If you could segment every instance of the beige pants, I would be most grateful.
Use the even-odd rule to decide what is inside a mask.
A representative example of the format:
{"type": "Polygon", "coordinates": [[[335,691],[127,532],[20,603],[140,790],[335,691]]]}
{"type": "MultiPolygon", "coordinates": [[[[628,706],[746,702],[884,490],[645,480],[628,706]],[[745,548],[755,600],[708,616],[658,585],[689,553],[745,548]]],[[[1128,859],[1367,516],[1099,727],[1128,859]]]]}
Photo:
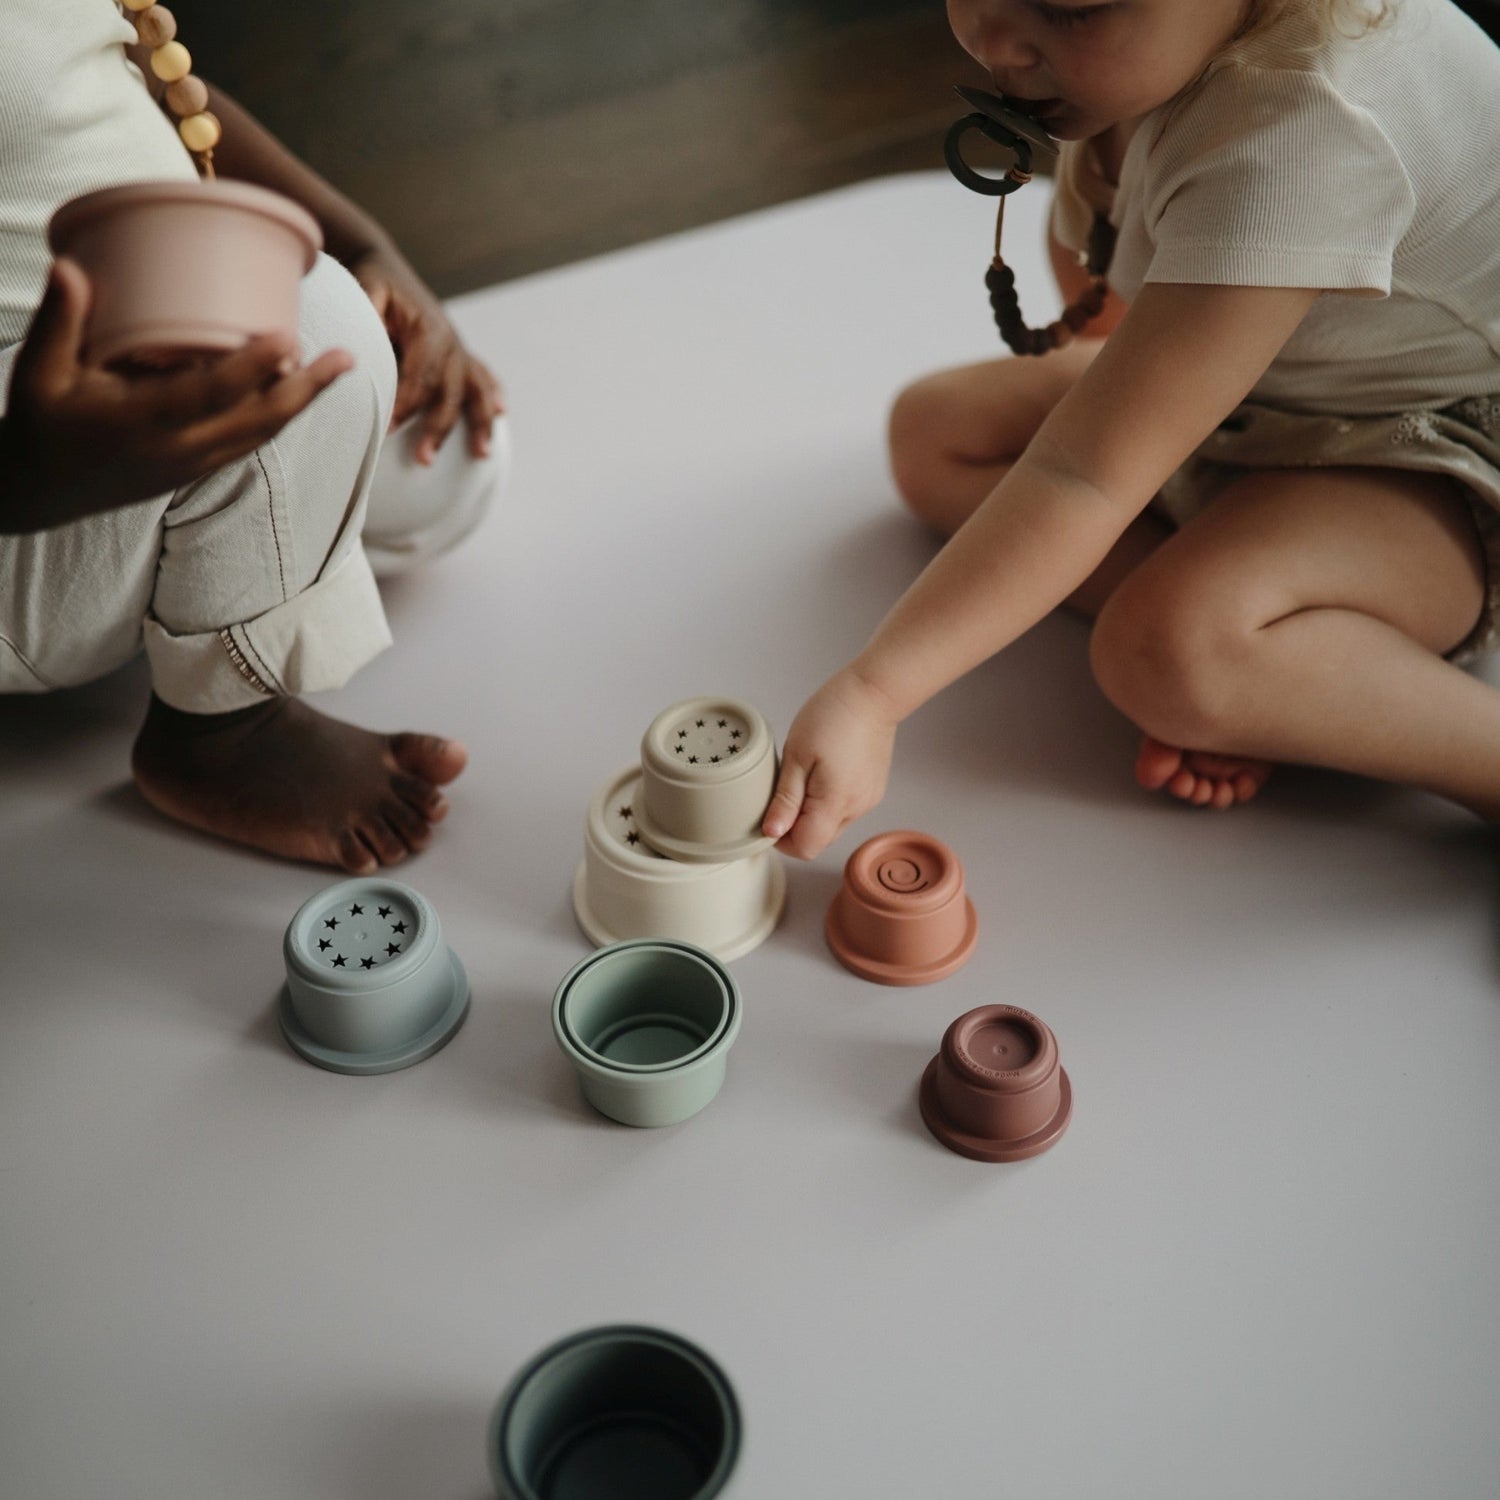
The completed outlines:
{"type": "MultiPolygon", "coordinates": [[[[0,538],[0,692],[46,691],[99,678],[145,649],[156,695],[183,711],[207,713],[243,708],[276,694],[300,694],[339,686],[391,641],[361,533],[395,394],[396,365],[386,333],[363,291],[341,266],[324,255],[303,284],[300,336],[305,358],[335,346],[350,350],[356,363],[270,442],[247,457],[174,492],[48,531],[0,538]]],[[[402,467],[394,464],[379,487],[395,517],[371,517],[381,557],[403,565],[450,545],[479,520],[493,486],[465,486],[465,514],[433,515],[429,496],[415,509],[401,497],[402,467]]],[[[8,388],[15,347],[0,352],[0,391],[8,388]]]]}
{"type": "Polygon", "coordinates": [[[1500,647],[1500,394],[1471,397],[1437,409],[1419,409],[1386,415],[1345,417],[1292,412],[1248,402],[1237,408],[1164,485],[1154,507],[1180,526],[1194,517],[1232,480],[1253,469],[1343,466],[1375,466],[1447,474],[1460,481],[1481,542],[1487,573],[1485,606],[1473,632],[1448,656],[1463,664],[1500,647]]]}

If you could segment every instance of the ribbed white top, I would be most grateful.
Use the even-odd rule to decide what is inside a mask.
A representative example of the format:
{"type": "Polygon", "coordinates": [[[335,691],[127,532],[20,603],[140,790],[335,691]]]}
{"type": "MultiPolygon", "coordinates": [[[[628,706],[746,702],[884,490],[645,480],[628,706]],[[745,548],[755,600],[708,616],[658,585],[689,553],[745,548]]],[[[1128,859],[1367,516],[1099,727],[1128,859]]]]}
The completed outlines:
{"type": "Polygon", "coordinates": [[[195,164],[122,49],[135,40],[134,28],[112,0],[0,0],[0,348],[22,338],[42,293],[51,257],[46,242],[46,226],[53,211],[65,201],[95,189],[131,181],[196,177],[195,164]]]}
{"type": "MultiPolygon", "coordinates": [[[[1336,294],[1321,297],[1251,394],[1256,401],[1317,412],[1361,414],[1434,406],[1500,389],[1500,48],[1448,0],[1396,0],[1395,18],[1377,31],[1302,49],[1310,39],[1295,6],[1286,24],[1255,43],[1239,60],[1217,63],[1197,88],[1145,118],[1129,144],[1109,213],[1120,234],[1108,280],[1128,301],[1145,282],[1319,287],[1336,294]]],[[[1100,184],[1084,143],[1064,145],[1053,225],[1065,243],[1080,246],[1100,184]]]]}

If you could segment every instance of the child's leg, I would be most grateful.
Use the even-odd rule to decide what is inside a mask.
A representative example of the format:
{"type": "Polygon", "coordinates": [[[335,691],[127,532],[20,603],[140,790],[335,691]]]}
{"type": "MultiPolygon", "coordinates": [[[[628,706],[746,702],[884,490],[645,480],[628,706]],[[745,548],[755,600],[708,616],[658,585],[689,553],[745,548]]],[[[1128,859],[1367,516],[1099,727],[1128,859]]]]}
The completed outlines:
{"type": "MultiPolygon", "coordinates": [[[[944,536],[955,533],[999,482],[1051,412],[1096,355],[1103,341],[1084,339],[1041,357],[1008,357],[944,371],[922,378],[899,393],[888,424],[891,463],[897,489],[912,512],[944,536]]],[[[1148,514],[1135,521],[1090,578],[1064,604],[1092,619],[1118,582],[1171,533],[1167,524],[1148,514]]]]}
{"type": "Polygon", "coordinates": [[[1488,818],[1500,818],[1500,692],[1443,659],[1472,631],[1484,602],[1484,565],[1471,518],[1457,483],[1447,477],[1376,468],[1260,471],[1240,478],[1120,585],[1099,616],[1091,647],[1096,676],[1106,695],[1150,737],[1167,746],[1316,765],[1421,787],[1455,800],[1488,818]]]}
{"type": "Polygon", "coordinates": [[[316,713],[297,695],[340,685],[390,641],[380,603],[360,542],[367,493],[391,410],[396,372],[388,340],[364,293],[342,269],[325,258],[303,286],[301,338],[309,351],[335,345],[351,349],[357,365],[261,450],[180,492],[165,515],[159,566],[145,630],[156,693],[132,756],[137,784],[157,809],[193,826],[277,854],[367,872],[424,847],[447,805],[439,788],[456,777],[466,761],[462,747],[430,735],[372,733],[316,713]]]}
{"type": "MultiPolygon", "coordinates": [[[[311,352],[337,344],[352,350],[358,363],[269,445],[180,491],[46,532],[0,538],[0,691],[40,691],[90,681],[140,652],[144,628],[155,692],[132,758],[137,781],[149,801],[181,822],[274,853],[367,872],[423,846],[447,806],[439,789],[462,770],[463,748],[429,735],[377,735],[317,714],[295,694],[340,684],[389,641],[384,617],[358,543],[365,491],[390,411],[396,376],[389,343],[367,299],[346,272],[325,259],[303,285],[302,340],[311,352]]],[[[11,352],[0,352],[0,378],[6,374],[11,352]]]]}

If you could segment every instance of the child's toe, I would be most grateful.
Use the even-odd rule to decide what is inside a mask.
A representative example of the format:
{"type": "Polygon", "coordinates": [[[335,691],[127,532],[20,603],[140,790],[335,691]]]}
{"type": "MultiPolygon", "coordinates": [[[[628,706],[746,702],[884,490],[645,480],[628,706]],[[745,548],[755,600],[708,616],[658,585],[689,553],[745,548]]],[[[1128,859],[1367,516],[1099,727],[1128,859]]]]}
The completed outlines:
{"type": "Polygon", "coordinates": [[[462,772],[467,763],[467,751],[459,742],[432,735],[406,732],[390,736],[389,743],[391,753],[397,765],[411,775],[439,785],[450,783],[462,772]]]}
{"type": "Polygon", "coordinates": [[[1135,767],[1135,773],[1138,783],[1147,790],[1161,790],[1182,769],[1183,757],[1181,750],[1147,736],[1142,741],[1135,767]]]}
{"type": "Polygon", "coordinates": [[[353,828],[345,828],[339,832],[336,839],[338,864],[353,875],[372,875],[378,867],[378,862],[373,854],[353,828]]]}

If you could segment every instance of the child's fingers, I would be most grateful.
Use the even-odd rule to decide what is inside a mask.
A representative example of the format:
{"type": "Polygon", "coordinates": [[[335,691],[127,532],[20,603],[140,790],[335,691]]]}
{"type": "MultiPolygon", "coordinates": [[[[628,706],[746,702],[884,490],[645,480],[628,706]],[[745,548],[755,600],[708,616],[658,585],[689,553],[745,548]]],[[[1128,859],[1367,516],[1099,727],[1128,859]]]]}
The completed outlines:
{"type": "Polygon", "coordinates": [[[437,383],[433,344],[424,324],[416,321],[402,343],[399,352],[399,376],[392,417],[393,429],[422,408],[426,395],[437,383]]]}
{"type": "Polygon", "coordinates": [[[84,334],[92,290],[86,274],[75,262],[61,257],[54,263],[42,301],[35,312],[22,349],[17,356],[14,379],[43,392],[62,390],[71,382],[81,363],[84,334]]]}
{"type": "Polygon", "coordinates": [[[476,361],[469,360],[464,399],[464,414],[469,430],[469,450],[475,458],[486,458],[491,450],[492,431],[494,420],[503,410],[498,384],[485,368],[476,361]]]}
{"type": "Polygon", "coordinates": [[[482,361],[468,354],[467,359],[468,380],[471,390],[476,387],[487,404],[490,416],[497,416],[505,412],[505,402],[502,384],[482,361]]]}
{"type": "Polygon", "coordinates": [[[464,416],[468,429],[468,445],[470,454],[477,459],[487,458],[491,451],[494,414],[486,398],[475,388],[471,386],[466,394],[464,404],[464,416]]]}
{"type": "Polygon", "coordinates": [[[180,433],[178,441],[183,450],[199,450],[206,456],[203,473],[250,452],[279,433],[284,426],[308,406],[331,383],[354,366],[353,357],[343,350],[330,350],[321,355],[308,366],[295,370],[261,393],[247,398],[234,408],[213,415],[180,433]]]}
{"type": "Polygon", "coordinates": [[[440,390],[427,409],[423,422],[422,436],[418,444],[416,456],[419,462],[429,465],[458,421],[462,410],[464,383],[464,368],[461,352],[456,347],[442,369],[440,390]]]}
{"type": "Polygon", "coordinates": [[[784,758],[776,786],[762,824],[762,831],[766,836],[780,839],[793,827],[804,800],[807,777],[803,766],[794,759],[784,758]]]}
{"type": "Polygon", "coordinates": [[[390,305],[391,293],[389,284],[378,274],[363,275],[356,271],[356,278],[367,294],[378,316],[384,322],[390,305]]]}
{"type": "Polygon", "coordinates": [[[796,821],[788,833],[779,840],[778,847],[797,858],[813,859],[832,843],[848,821],[833,804],[820,798],[815,791],[809,790],[804,796],[796,821]]]}
{"type": "Polygon", "coordinates": [[[150,417],[164,426],[185,426],[221,412],[229,411],[253,394],[267,389],[294,367],[297,356],[294,342],[283,333],[254,337],[243,347],[216,360],[213,364],[176,372],[165,376],[150,376],[132,384],[133,394],[150,417]]]}

